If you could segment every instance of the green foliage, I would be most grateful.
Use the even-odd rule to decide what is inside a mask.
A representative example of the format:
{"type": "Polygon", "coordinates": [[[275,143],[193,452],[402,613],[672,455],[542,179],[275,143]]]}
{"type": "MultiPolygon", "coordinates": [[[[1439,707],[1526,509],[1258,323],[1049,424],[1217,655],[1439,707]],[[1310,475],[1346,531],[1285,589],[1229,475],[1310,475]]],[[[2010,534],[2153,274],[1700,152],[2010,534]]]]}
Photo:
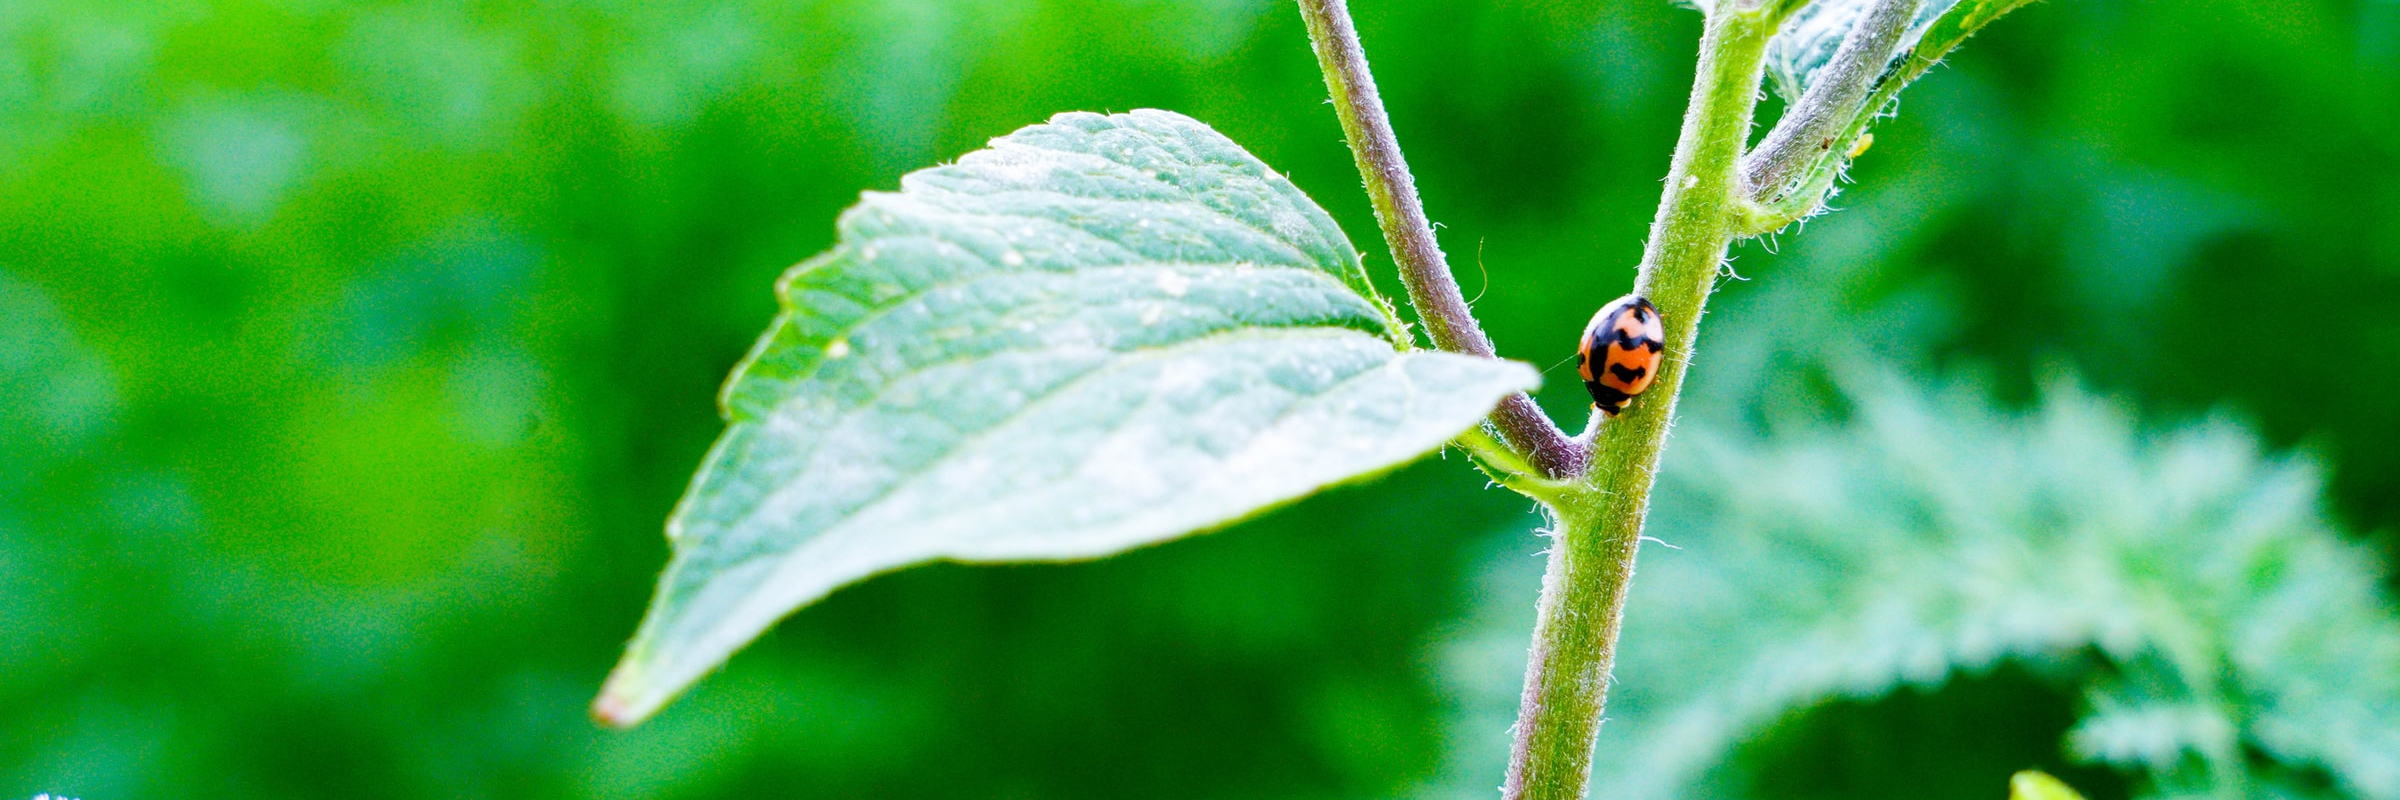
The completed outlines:
{"type": "MultiPolygon", "coordinates": [[[[90,347],[66,334],[60,310],[34,287],[0,273],[0,340],[12,345],[0,351],[0,396],[9,402],[0,403],[0,457],[25,474],[43,474],[47,466],[84,448],[94,436],[104,432],[119,403],[107,370],[90,347]]],[[[0,493],[30,489],[13,481],[0,483],[0,493]]]]}
{"type": "MultiPolygon", "coordinates": [[[[0,1],[0,374],[0,792],[95,798],[643,797],[1339,799],[1392,796],[1429,777],[1442,747],[1503,747],[1522,672],[1502,661],[1476,687],[1499,694],[1499,717],[1444,724],[1457,685],[1430,680],[1445,652],[1524,653],[1532,588],[1488,604],[1471,582],[1504,528],[1514,577],[1539,578],[1521,501],[1481,487],[1463,459],[1425,460],[1365,487],[1332,490],[1210,536],[1079,565],[913,569],[848,589],[785,621],[661,717],[632,732],[596,731],[584,708],[650,595],[669,550],[658,529],[723,424],[709,397],[777,309],[767,287],[795,256],[833,247],[833,218],[871,190],[1062,109],[1173,108],[1204,120],[1309,190],[1359,245],[1376,230],[1295,12],[1266,0],[705,0],[571,4],[0,1]],[[1450,625],[1467,608],[1502,616],[1490,641],[1450,625]]],[[[1812,373],[1759,358],[1752,336],[1793,352],[1835,347],[1813,333],[1838,323],[1926,353],[1900,362],[1913,374],[1976,364],[2010,405],[2064,367],[2160,419],[2231,408],[2276,451],[2301,444],[2322,457],[2336,514],[2384,548],[2400,525],[2399,236],[2400,105],[2400,3],[2343,0],[2074,1],[2028,5],[1908,91],[1831,214],[1772,248],[1744,247],[1709,313],[1669,465],[1684,434],[1815,415],[1812,373]],[[2226,319],[2267,319],[2286,336],[2226,338],[2226,319]]],[[[1632,274],[1687,94],[1698,15],[1655,0],[1478,3],[1352,2],[1408,155],[1467,292],[1504,355],[1548,367],[1632,274]]],[[[1970,750],[1993,733],[1904,727],[1907,691],[1873,704],[1835,703],[1863,728],[1906,731],[1935,756],[1970,750]]],[[[2053,752],[2080,697],[2013,682],[1988,691],[1994,707],[2037,709],[2033,753],[2053,752]]],[[[1590,401],[1560,367],[1539,395],[1557,417],[1583,414],[1590,401]]],[[[1802,716],[1774,734],[1847,754],[1857,741],[1802,716]]],[[[1458,784],[1488,800],[1500,766],[1487,757],[1458,784]]],[[[1956,796],[1992,799],[2009,760],[1956,796]]],[[[1637,586],[1686,552],[1650,548],[1637,586]]],[[[1930,798],[1886,782],[1847,797],[1930,798]]],[[[2098,800],[2111,782],[2054,768],[2098,800]]],[[[1367,272],[1391,295],[1389,262],[1368,255],[1367,272]]]]}
{"type": "Polygon", "coordinates": [[[1092,558],[1226,524],[1280,503],[1418,458],[1474,424],[1504,396],[1540,382],[1521,364],[1409,349],[1402,326],[1373,290],[1341,229],[1287,180],[1203,124],[1166,111],[1119,115],[1069,113],[1009,135],[951,165],[910,174],[897,194],[871,194],[842,217],[836,249],[792,269],[778,287],[785,309],[726,385],[723,402],[730,422],[667,527],[675,552],[648,617],[594,708],[612,723],[636,723],[793,609],[863,577],[936,558],[984,562],[1092,558]]]}
{"type": "Polygon", "coordinates": [[[0,463],[8,464],[9,477],[0,481],[0,586],[16,590],[0,592],[0,630],[14,635],[0,636],[0,665],[9,665],[20,679],[39,679],[58,672],[61,657],[72,653],[44,652],[44,645],[81,640],[71,598],[79,580],[45,575],[36,565],[65,554],[34,533],[38,521],[25,511],[31,500],[70,482],[61,474],[114,428],[121,401],[111,376],[93,348],[65,333],[59,308],[33,287],[0,273],[0,341],[10,345],[0,348],[0,463]]]}
{"type": "Polygon", "coordinates": [[[2065,739],[2074,756],[2140,774],[2150,796],[2280,796],[2308,792],[2306,773],[2320,769],[2344,795],[2379,800],[2400,797],[2400,625],[2380,592],[2374,563],[2321,518],[2317,469],[2304,459],[2261,457],[2253,435],[2230,423],[2207,422],[2156,435],[2136,428],[2122,411],[2066,383],[2049,386],[2037,409],[2022,416],[1994,410],[1983,389],[1965,383],[1923,391],[1878,368],[1837,367],[1847,421],[1781,423],[1760,439],[1714,427],[1687,429],[1661,483],[1652,533],[1672,549],[1647,552],[1628,610],[1617,697],[1599,747],[1594,797],[1630,800],[1742,792],[1723,767],[1739,748],[1789,716],[1834,700],[1873,698],[2018,663],[2083,694],[2082,718],[2065,739]]]}

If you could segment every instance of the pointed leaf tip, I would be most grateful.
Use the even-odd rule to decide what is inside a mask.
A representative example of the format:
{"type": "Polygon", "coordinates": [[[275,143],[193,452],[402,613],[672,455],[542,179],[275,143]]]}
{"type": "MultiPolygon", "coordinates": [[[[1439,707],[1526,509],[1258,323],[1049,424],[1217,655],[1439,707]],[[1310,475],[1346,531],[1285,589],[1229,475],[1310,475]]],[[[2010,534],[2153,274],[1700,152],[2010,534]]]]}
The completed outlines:
{"type": "Polygon", "coordinates": [[[605,685],[602,692],[595,700],[590,709],[591,715],[596,722],[607,727],[623,729],[634,725],[649,712],[636,713],[630,701],[624,696],[617,694],[613,685],[605,685]]]}

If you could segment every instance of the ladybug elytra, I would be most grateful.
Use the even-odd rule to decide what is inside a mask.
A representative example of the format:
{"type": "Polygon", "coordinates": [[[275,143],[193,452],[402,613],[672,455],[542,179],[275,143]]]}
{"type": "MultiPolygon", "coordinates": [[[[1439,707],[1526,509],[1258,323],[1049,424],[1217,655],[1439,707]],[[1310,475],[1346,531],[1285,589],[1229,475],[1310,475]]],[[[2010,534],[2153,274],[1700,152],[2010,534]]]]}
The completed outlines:
{"type": "Polygon", "coordinates": [[[1613,417],[1654,383],[1662,360],[1664,329],[1658,310],[1643,296],[1629,294],[1604,306],[1590,320],[1580,339],[1577,356],[1578,368],[1597,409],[1613,417]]]}

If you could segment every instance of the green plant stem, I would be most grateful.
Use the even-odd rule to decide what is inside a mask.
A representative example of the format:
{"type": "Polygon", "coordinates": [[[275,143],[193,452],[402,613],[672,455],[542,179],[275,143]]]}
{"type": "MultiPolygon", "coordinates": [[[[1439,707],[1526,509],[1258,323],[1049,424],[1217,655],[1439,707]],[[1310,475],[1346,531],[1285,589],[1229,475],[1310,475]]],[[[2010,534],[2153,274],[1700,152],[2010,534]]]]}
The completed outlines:
{"type": "Polygon", "coordinates": [[[1543,500],[1553,516],[1554,528],[1510,766],[1503,788],[1506,800],[1572,800],[1583,796],[1612,666],[1622,613],[1658,459],[1696,339],[1699,319],[1747,200],[1737,170],[1760,86],[1764,48],[1776,25],[1768,11],[1745,7],[1736,0],[1720,0],[1702,38],[1695,85],[1635,289],[1655,302],[1666,322],[1666,356],[1658,379],[1636,405],[1597,428],[1591,470],[1568,489],[1543,500]]]}
{"type": "MultiPolygon", "coordinates": [[[[1493,346],[1474,318],[1437,243],[1371,75],[1344,0],[1298,0],[1300,8],[1341,125],[1360,172],[1378,222],[1413,306],[1435,347],[1445,351],[1489,358],[1497,356],[1493,346]]],[[[1566,436],[1528,396],[1520,392],[1504,399],[1489,419],[1501,440],[1547,478],[1579,475],[1588,459],[1585,445],[1566,436]]]]}

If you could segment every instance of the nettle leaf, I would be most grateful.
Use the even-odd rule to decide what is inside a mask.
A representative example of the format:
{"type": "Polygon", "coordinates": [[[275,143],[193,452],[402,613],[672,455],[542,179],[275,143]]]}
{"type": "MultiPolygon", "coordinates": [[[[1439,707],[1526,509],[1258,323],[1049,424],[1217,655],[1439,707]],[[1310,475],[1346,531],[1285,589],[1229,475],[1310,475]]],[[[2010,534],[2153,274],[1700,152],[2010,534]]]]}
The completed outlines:
{"type": "MultiPolygon", "coordinates": [[[[2161,430],[2138,425],[2120,406],[2061,382],[2025,413],[2006,410],[1973,383],[1920,387],[1881,363],[1829,368],[1840,389],[1841,422],[1795,414],[1754,433],[1702,413],[1685,419],[1657,491],[1651,534],[1676,549],[1646,553],[1627,605],[1609,712],[1594,758],[1593,800],[1755,796],[1766,787],[1742,748],[1801,712],[1835,700],[1877,698],[2014,663],[2087,698],[2066,744],[2071,755],[2131,773],[2138,797],[2343,797],[2400,800],[2400,626],[2377,555],[2353,544],[2321,514],[2322,476],[2307,458],[2265,454],[2253,434],[2227,421],[2203,421],[2161,430]]],[[[1513,531],[1499,550],[1471,626],[1448,655],[1446,696],[1463,697],[1457,730],[1498,730],[1514,715],[1529,623],[1515,612],[1536,592],[1542,570],[1525,559],[1526,537],[1513,531]]],[[[1461,750],[1457,797],[1482,796],[1508,754],[1461,750]]]]}
{"type": "Polygon", "coordinates": [[[2221,420],[2147,431],[2115,405],[2060,382],[2026,415],[2001,411],[1973,384],[1926,390],[1877,365],[1839,368],[1851,420],[1839,426],[1795,421],[1758,440],[1697,427],[1678,432],[1683,458],[1660,479],[1657,536],[1682,549],[1646,562],[1625,614],[1628,637],[1618,665],[1624,679],[1594,774],[1645,776],[1592,795],[1625,799],[1726,794],[1706,785],[1716,764],[1783,715],[1834,698],[1871,698],[2016,661],[2086,689],[2088,710],[2069,740],[2077,756],[2140,772],[2150,797],[2220,794],[2234,784],[2277,785],[2291,768],[2314,767],[2351,797],[2400,800],[2400,620],[2378,587],[2383,570],[2372,555],[2351,547],[2320,513],[2322,478],[2306,458],[2266,456],[2251,433],[2221,420]]]}
{"type": "Polygon", "coordinates": [[[1330,217],[1283,177],[1205,125],[1172,112],[1138,111],[1123,115],[1065,114],[1016,132],[953,164],[906,175],[899,193],[869,193],[840,219],[836,248],[791,270],[779,286],[785,309],[730,379],[721,400],[730,423],[667,524],[674,553],[645,621],[594,707],[598,717],[622,725],[641,720],[783,616],[845,584],[905,566],[940,559],[974,562],[1087,559],[1226,525],[1263,509],[1419,458],[1479,421],[1502,397],[1538,384],[1527,365],[1411,349],[1406,329],[1371,287],[1354,248],[1330,217]]]}

